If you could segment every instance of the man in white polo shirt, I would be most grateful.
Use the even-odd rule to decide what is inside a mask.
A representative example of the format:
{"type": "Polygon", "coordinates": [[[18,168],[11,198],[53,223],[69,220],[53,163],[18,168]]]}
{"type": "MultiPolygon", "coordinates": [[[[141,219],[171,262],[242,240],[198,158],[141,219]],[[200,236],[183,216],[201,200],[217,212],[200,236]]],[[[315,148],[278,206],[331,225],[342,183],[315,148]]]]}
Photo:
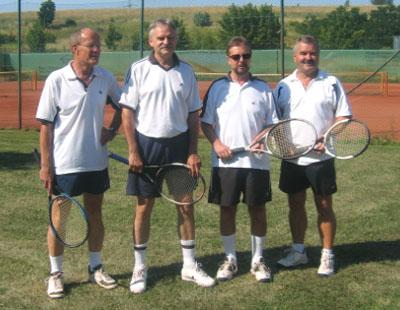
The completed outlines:
{"type": "MultiPolygon", "coordinates": [[[[318,227],[322,242],[322,249],[320,265],[317,272],[321,276],[331,276],[334,272],[334,259],[333,246],[336,229],[336,222],[332,204],[332,194],[337,192],[334,159],[324,153],[324,146],[319,143],[317,150],[295,160],[283,161],[281,165],[280,189],[288,194],[289,212],[289,221],[292,235],[293,245],[284,258],[278,261],[278,264],[284,267],[293,267],[309,263],[304,247],[304,239],[307,226],[307,216],[305,206],[307,188],[312,187],[314,199],[318,214],[318,227]]],[[[352,112],[344,90],[337,78],[318,69],[319,55],[319,46],[317,41],[313,36],[305,35],[299,38],[294,47],[294,61],[297,68],[292,74],[281,81],[273,92],[279,112],[283,119],[294,118],[303,118],[313,123],[320,137],[335,122],[345,118],[351,118],[352,112]]]]}
{"type": "MultiPolygon", "coordinates": [[[[196,175],[199,171],[201,162],[197,152],[197,148],[199,125],[199,111],[201,107],[196,80],[191,66],[179,59],[175,53],[177,38],[176,30],[171,21],[160,19],[150,25],[148,42],[152,49],[151,55],[131,65],[125,80],[125,87],[120,102],[123,108],[122,116],[124,129],[129,151],[129,165],[130,171],[128,177],[127,194],[137,196],[133,233],[135,262],[130,286],[130,290],[134,293],[141,293],[145,291],[147,279],[146,250],[150,232],[150,218],[155,199],[159,195],[154,185],[141,175],[144,165],[159,165],[175,162],[180,162],[188,164],[196,175]]],[[[193,205],[177,206],[178,218],[178,228],[183,258],[183,266],[181,272],[181,278],[186,281],[192,281],[201,286],[206,287],[213,286],[215,281],[205,273],[195,259],[195,234],[193,205]]]]}
{"type": "MultiPolygon", "coordinates": [[[[115,288],[118,284],[104,270],[102,266],[101,253],[104,235],[104,229],[101,216],[101,211],[104,192],[109,188],[108,160],[106,144],[114,137],[121,121],[121,114],[118,102],[120,98],[121,91],[113,75],[105,69],[96,66],[100,56],[100,37],[95,31],[89,28],[84,28],[70,35],[70,46],[74,59],[66,66],[50,74],[45,83],[35,117],[41,122],[40,135],[41,165],[40,178],[49,194],[57,194],[61,192],[74,196],[83,194],[85,208],[88,212],[90,229],[88,241],[89,251],[89,276],[90,280],[107,289],[115,288]],[[104,109],[106,103],[111,103],[116,111],[110,127],[103,127],[104,119],[104,109]]],[[[62,262],[64,248],[61,243],[57,241],[49,227],[48,234],[48,243],[51,271],[48,283],[47,293],[50,298],[60,298],[64,296],[62,262]]]]}
{"type": "Polygon", "coordinates": [[[249,152],[233,154],[231,149],[248,145],[269,125],[278,121],[271,91],[268,85],[263,81],[253,77],[249,71],[252,53],[249,42],[244,37],[234,37],[229,42],[226,50],[227,60],[231,70],[227,76],[214,81],[210,87],[204,99],[201,122],[202,130],[212,145],[212,178],[209,193],[209,202],[220,205],[220,229],[226,258],[218,270],[216,278],[220,281],[230,280],[237,273],[236,236],[236,221],[237,205],[240,201],[240,195],[243,194],[242,201],[247,205],[250,217],[252,256],[250,270],[257,280],[261,282],[267,282],[271,280],[271,271],[264,261],[263,254],[266,236],[266,202],[271,200],[271,190],[268,155],[249,152]]]}

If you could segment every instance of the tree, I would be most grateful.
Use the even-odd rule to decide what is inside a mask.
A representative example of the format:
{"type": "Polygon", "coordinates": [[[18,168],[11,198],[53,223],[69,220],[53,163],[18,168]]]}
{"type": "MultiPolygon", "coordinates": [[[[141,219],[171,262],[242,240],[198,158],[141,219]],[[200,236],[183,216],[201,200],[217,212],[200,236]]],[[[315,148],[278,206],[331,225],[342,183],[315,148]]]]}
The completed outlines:
{"type": "Polygon", "coordinates": [[[400,6],[388,5],[390,6],[379,6],[377,9],[370,12],[370,17],[368,21],[368,30],[370,39],[369,41],[368,48],[376,48],[391,47],[393,43],[393,35],[400,35],[400,6]]]}
{"type": "Polygon", "coordinates": [[[28,31],[26,38],[27,43],[31,52],[45,52],[46,46],[46,37],[43,26],[38,21],[33,24],[32,28],[28,31]]]}
{"type": "Polygon", "coordinates": [[[121,33],[117,31],[113,20],[111,20],[111,21],[108,28],[105,40],[106,46],[111,50],[116,50],[117,44],[116,46],[116,42],[120,41],[122,38],[123,37],[121,33]]]}
{"type": "Polygon", "coordinates": [[[203,27],[207,27],[212,25],[212,22],[210,16],[207,12],[199,12],[194,15],[193,21],[196,26],[203,27]]]}
{"type": "Polygon", "coordinates": [[[279,47],[280,37],[279,33],[280,29],[279,19],[273,12],[271,6],[266,5],[262,5],[258,8],[250,3],[241,7],[240,7],[233,4],[229,7],[227,12],[223,14],[220,23],[221,27],[220,36],[223,41],[226,42],[233,36],[245,36],[252,44],[252,48],[275,48],[279,47]]]}
{"type": "Polygon", "coordinates": [[[47,1],[42,2],[38,13],[38,18],[40,23],[43,27],[48,28],[52,23],[55,17],[55,12],[56,8],[54,2],[50,0],[45,0],[47,1]]]}
{"type": "Polygon", "coordinates": [[[393,5],[393,0],[371,0],[371,4],[376,5],[393,5]]]}
{"type": "Polygon", "coordinates": [[[183,20],[176,17],[172,17],[171,20],[175,27],[177,31],[178,36],[177,49],[183,50],[187,50],[189,47],[189,38],[187,34],[185,26],[183,20]]]}

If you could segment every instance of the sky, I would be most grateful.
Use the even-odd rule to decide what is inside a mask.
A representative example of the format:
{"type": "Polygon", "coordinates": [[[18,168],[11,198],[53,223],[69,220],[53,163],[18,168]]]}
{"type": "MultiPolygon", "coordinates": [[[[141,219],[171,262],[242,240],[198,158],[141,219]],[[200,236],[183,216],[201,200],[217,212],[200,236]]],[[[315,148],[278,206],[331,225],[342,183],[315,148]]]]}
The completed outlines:
{"type": "MultiPolygon", "coordinates": [[[[143,0],[145,4],[145,7],[168,7],[173,6],[177,7],[198,6],[228,6],[233,3],[236,5],[242,5],[250,2],[256,5],[265,4],[280,5],[280,0],[143,0]]],[[[53,0],[56,6],[56,10],[90,9],[101,8],[127,8],[129,7],[136,8],[140,7],[142,0],[88,0],[84,1],[74,0],[53,0]]],[[[315,5],[329,5],[338,6],[345,3],[345,0],[284,0],[285,5],[298,5],[302,6],[315,5]]],[[[43,0],[21,0],[21,11],[38,11],[43,0]]],[[[18,11],[18,0],[0,0],[0,12],[14,12],[18,11]]],[[[353,6],[370,4],[370,0],[350,0],[350,4],[353,6]]],[[[394,0],[394,5],[400,5],[400,0],[394,0]]]]}

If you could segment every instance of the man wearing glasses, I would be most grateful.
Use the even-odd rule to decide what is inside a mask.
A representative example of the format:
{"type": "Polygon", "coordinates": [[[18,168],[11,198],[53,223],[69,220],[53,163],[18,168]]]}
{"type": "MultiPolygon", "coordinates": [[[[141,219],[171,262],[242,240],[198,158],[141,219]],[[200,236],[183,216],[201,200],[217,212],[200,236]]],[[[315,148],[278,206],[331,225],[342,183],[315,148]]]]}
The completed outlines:
{"type": "Polygon", "coordinates": [[[266,236],[266,202],[271,200],[271,189],[269,171],[269,160],[267,155],[254,152],[232,153],[233,148],[249,145],[262,130],[267,126],[278,121],[275,109],[271,90],[265,82],[252,76],[249,70],[252,55],[249,42],[244,37],[234,37],[229,42],[226,50],[228,63],[231,69],[227,76],[213,81],[204,98],[201,122],[203,132],[212,145],[212,170],[211,185],[209,191],[209,202],[220,205],[220,231],[226,258],[219,268],[216,276],[217,280],[222,281],[230,280],[238,272],[236,249],[236,226],[235,221],[237,209],[237,204],[241,201],[247,205],[250,217],[252,258],[250,270],[258,282],[267,282],[271,280],[271,271],[264,261],[263,254],[266,236]]]}

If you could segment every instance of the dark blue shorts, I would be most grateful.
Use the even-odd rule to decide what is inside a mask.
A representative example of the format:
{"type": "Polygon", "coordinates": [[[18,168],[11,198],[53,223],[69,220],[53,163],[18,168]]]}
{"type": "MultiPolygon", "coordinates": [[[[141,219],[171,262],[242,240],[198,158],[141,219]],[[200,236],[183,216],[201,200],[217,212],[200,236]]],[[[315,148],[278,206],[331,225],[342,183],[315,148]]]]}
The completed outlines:
{"type": "Polygon", "coordinates": [[[60,175],[56,175],[54,179],[54,194],[58,194],[61,192],[65,193],[71,196],[76,196],[80,195],[84,193],[97,194],[101,194],[110,188],[110,182],[109,178],[108,169],[104,169],[106,170],[98,171],[82,172],[67,174],[60,175]]]}
{"type": "Polygon", "coordinates": [[[303,191],[310,187],[311,187],[314,193],[320,195],[331,195],[337,191],[335,167],[334,164],[334,159],[331,159],[305,166],[297,165],[286,161],[282,161],[281,168],[279,187],[284,193],[295,193],[303,191]]]}
{"type": "Polygon", "coordinates": [[[271,201],[271,197],[272,195],[269,171],[265,170],[244,168],[224,168],[214,167],[212,171],[211,182],[209,192],[208,203],[218,204],[222,206],[233,206],[239,204],[241,195],[242,195],[242,201],[251,207],[264,205],[266,202],[271,201]]]}
{"type": "MultiPolygon", "coordinates": [[[[189,138],[188,132],[183,133],[175,137],[169,138],[154,138],[145,136],[137,132],[136,135],[140,154],[145,166],[148,165],[162,165],[175,162],[186,163],[188,158],[189,138]]],[[[140,196],[149,198],[152,197],[161,197],[157,190],[157,186],[152,183],[144,176],[138,173],[129,172],[126,189],[126,194],[131,195],[140,196]]],[[[145,172],[149,175],[154,178],[157,169],[146,169],[145,172]]]]}

